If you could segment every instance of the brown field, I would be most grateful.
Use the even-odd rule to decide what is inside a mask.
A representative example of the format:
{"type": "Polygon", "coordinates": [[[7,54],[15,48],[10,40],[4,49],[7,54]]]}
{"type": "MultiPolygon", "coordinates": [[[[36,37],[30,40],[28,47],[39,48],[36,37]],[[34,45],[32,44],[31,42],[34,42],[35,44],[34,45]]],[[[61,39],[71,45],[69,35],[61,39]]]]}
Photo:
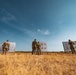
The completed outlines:
{"type": "Polygon", "coordinates": [[[17,53],[8,53],[5,55],[1,55],[0,53],[0,75],[76,75],[76,54],[67,53],[63,53],[59,52],[59,53],[57,52],[53,53],[55,52],[49,53],[44,53],[41,55],[31,55],[31,53],[16,52],[17,53]]]}

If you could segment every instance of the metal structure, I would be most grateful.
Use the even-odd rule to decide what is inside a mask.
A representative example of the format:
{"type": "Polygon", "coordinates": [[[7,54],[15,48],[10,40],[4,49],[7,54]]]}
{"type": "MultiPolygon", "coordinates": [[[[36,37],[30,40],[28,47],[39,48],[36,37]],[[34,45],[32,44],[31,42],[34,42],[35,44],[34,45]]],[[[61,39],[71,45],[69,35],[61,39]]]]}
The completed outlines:
{"type": "MultiPolygon", "coordinates": [[[[64,42],[62,42],[64,50],[64,52],[68,52],[71,51],[70,46],[68,43],[68,41],[64,42]]],[[[74,48],[76,51],[76,41],[74,41],[75,45],[74,43],[74,48]]]]}
{"type": "MultiPolygon", "coordinates": [[[[10,42],[10,47],[8,52],[15,52],[16,48],[16,43],[14,42],[10,42]]],[[[3,42],[0,42],[0,52],[2,52],[2,46],[3,42]]]]}
{"type": "Polygon", "coordinates": [[[47,52],[47,46],[46,42],[40,42],[41,46],[41,51],[43,52],[47,52]]]}

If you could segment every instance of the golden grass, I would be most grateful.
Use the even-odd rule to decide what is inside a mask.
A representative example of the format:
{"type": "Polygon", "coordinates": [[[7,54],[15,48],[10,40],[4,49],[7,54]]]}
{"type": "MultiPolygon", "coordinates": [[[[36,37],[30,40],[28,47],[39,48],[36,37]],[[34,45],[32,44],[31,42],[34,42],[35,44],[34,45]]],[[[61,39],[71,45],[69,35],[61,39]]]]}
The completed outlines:
{"type": "Polygon", "coordinates": [[[46,54],[48,53],[43,53],[43,55],[33,55],[30,53],[8,53],[5,55],[1,55],[0,53],[0,75],[76,75],[76,54],[66,53],[50,53],[46,54]]]}

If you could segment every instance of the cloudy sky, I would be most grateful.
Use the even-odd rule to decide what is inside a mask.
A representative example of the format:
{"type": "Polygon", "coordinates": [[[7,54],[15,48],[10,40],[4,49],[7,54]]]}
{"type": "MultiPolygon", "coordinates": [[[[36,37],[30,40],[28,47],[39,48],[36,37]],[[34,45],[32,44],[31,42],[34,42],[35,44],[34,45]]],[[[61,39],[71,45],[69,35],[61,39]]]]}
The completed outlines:
{"type": "Polygon", "coordinates": [[[63,48],[62,41],[67,41],[68,39],[75,40],[76,40],[76,0],[0,0],[0,42],[3,42],[7,40],[7,39],[11,41],[9,42],[16,42],[17,45],[16,50],[31,50],[31,43],[36,37],[37,41],[46,42],[47,44],[47,50],[50,51],[63,51],[63,48]]]}

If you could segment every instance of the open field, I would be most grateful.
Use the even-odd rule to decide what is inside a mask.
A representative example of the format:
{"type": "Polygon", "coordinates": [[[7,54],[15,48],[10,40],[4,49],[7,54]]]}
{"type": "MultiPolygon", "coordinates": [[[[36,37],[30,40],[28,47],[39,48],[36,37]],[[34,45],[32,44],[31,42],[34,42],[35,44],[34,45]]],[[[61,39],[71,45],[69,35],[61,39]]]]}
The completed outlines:
{"type": "Polygon", "coordinates": [[[59,52],[59,53],[57,52],[53,53],[55,52],[49,53],[44,53],[41,55],[33,55],[29,52],[25,53],[26,52],[17,52],[15,53],[8,53],[5,55],[1,55],[0,53],[0,75],[76,75],[76,54],[67,53],[59,52]]]}

